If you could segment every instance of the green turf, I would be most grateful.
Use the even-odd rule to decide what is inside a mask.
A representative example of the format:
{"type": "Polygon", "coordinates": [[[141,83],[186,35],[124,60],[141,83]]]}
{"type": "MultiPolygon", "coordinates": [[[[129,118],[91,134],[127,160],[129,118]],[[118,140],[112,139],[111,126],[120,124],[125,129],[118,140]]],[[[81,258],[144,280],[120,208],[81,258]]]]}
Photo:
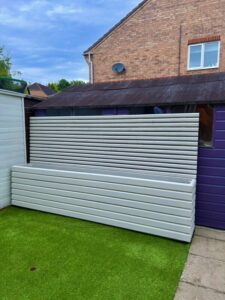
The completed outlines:
{"type": "Polygon", "coordinates": [[[47,300],[51,299],[58,300],[70,299],[105,300],[172,300],[188,253],[188,245],[178,242],[125,230],[64,217],[16,208],[8,208],[0,211],[0,300],[47,300]]]}

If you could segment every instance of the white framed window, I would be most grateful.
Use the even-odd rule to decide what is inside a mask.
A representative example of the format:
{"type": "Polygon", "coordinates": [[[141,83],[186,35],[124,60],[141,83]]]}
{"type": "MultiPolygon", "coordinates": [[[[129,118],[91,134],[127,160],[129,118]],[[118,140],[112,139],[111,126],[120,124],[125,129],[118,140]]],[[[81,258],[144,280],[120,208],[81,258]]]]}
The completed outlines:
{"type": "Polygon", "coordinates": [[[196,44],[192,44],[188,46],[188,70],[193,70],[206,69],[217,68],[219,67],[220,51],[220,41],[211,41],[213,42],[208,42],[196,44]]]}

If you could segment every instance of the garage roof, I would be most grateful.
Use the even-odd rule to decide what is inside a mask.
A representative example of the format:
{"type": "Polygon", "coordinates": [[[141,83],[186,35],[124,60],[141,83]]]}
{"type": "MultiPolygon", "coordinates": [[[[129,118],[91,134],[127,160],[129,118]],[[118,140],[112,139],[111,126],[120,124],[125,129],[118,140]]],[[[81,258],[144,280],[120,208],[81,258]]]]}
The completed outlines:
{"type": "Polygon", "coordinates": [[[47,100],[36,105],[35,108],[42,109],[68,107],[88,107],[92,108],[103,107],[117,107],[138,106],[171,105],[191,104],[212,103],[225,103],[225,73],[216,73],[212,74],[174,77],[146,80],[138,80],[106,83],[102,83],[91,85],[89,84],[78,87],[71,87],[62,92],[49,97],[47,100]]]}

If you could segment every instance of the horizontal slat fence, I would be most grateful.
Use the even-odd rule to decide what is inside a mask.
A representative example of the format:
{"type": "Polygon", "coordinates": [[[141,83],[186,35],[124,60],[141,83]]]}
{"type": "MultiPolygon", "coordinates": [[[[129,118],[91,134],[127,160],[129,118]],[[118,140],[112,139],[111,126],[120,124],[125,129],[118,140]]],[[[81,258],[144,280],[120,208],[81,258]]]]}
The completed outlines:
{"type": "Polygon", "coordinates": [[[19,206],[74,217],[175,239],[190,242],[193,234],[194,226],[198,141],[198,132],[199,114],[170,114],[168,115],[145,115],[102,117],[63,117],[31,118],[30,124],[31,128],[31,165],[25,166],[14,166],[12,174],[12,204],[19,206]]]}
{"type": "Polygon", "coordinates": [[[29,167],[23,166],[14,167],[12,174],[12,192],[13,204],[19,206],[88,220],[105,224],[116,226],[184,241],[190,242],[194,230],[195,194],[195,180],[181,180],[177,181],[161,179],[139,178],[136,173],[129,177],[119,172],[115,175],[112,174],[108,175],[98,170],[87,173],[77,167],[77,171],[60,170],[55,167],[39,167],[30,165],[29,167]]]}
{"type": "Polygon", "coordinates": [[[30,136],[31,146],[30,156],[31,162],[40,163],[51,163],[73,165],[93,166],[132,169],[163,173],[164,174],[174,174],[177,176],[196,176],[197,164],[198,125],[199,119],[198,114],[168,114],[164,115],[113,116],[107,117],[103,116],[89,117],[55,117],[31,118],[30,122],[31,130],[30,136]]]}

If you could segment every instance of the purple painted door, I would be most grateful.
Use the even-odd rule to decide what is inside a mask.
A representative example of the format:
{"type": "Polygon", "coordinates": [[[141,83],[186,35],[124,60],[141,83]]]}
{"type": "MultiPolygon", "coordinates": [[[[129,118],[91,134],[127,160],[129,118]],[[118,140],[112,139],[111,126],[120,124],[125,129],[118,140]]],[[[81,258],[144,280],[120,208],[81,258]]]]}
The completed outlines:
{"type": "Polygon", "coordinates": [[[225,229],[225,106],[216,106],[214,114],[214,144],[212,148],[200,148],[199,152],[198,167],[197,199],[196,202],[196,224],[211,227],[225,229]]]}

